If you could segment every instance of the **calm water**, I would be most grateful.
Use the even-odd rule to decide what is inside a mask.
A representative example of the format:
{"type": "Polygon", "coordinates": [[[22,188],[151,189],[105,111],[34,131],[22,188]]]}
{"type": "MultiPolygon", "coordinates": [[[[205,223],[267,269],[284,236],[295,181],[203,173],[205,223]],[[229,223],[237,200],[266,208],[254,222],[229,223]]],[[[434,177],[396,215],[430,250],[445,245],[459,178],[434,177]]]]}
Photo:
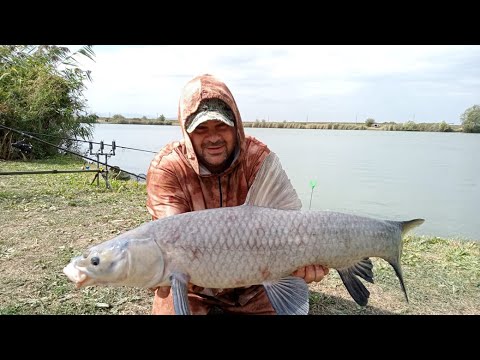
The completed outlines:
{"type": "MultiPolygon", "coordinates": [[[[254,136],[266,143],[280,158],[282,163],[299,195],[305,209],[309,209],[310,197],[312,209],[331,210],[395,220],[404,220],[421,217],[427,221],[412,233],[480,241],[479,211],[480,207],[480,164],[476,158],[480,151],[480,135],[454,133],[394,132],[245,128],[246,133],[254,136]],[[309,180],[316,180],[317,184],[312,193],[309,180]]],[[[181,129],[175,126],[119,125],[96,124],[93,141],[104,140],[105,144],[115,140],[117,145],[157,151],[169,141],[181,139],[181,129]]],[[[116,156],[110,158],[109,163],[134,173],[145,173],[154,154],[128,150],[117,149],[116,156]]]]}

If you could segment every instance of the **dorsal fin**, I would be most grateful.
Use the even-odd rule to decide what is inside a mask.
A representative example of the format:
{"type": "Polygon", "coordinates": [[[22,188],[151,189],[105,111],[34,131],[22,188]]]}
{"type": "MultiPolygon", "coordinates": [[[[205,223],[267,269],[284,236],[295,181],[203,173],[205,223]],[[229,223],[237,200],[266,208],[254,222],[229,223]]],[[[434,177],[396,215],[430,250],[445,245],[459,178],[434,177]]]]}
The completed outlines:
{"type": "Polygon", "coordinates": [[[271,152],[265,159],[247,195],[245,203],[247,205],[289,210],[297,210],[301,209],[302,204],[286,173],[282,167],[276,154],[271,152]]]}

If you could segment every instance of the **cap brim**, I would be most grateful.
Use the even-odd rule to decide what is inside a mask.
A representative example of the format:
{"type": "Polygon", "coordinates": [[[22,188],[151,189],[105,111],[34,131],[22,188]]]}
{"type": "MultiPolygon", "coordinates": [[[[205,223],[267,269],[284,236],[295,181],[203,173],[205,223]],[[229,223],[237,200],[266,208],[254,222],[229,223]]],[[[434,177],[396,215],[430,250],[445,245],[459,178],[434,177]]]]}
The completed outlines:
{"type": "Polygon", "coordinates": [[[206,121],[212,120],[216,120],[221,121],[228,125],[232,127],[234,127],[234,125],[233,121],[221,113],[217,111],[209,110],[211,111],[205,111],[201,112],[195,116],[191,123],[187,128],[187,132],[190,133],[194,131],[197,126],[206,121]]]}

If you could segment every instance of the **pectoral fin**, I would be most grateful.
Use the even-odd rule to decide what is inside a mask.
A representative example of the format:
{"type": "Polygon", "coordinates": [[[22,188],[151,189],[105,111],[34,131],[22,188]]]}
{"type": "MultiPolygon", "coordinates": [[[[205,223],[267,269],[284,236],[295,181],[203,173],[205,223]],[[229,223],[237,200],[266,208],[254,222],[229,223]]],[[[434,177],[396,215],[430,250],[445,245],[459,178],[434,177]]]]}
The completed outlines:
{"type": "Polygon", "coordinates": [[[274,282],[264,282],[263,285],[265,287],[266,293],[273,307],[278,315],[307,315],[309,311],[309,291],[308,286],[303,279],[299,277],[290,276],[274,282]]]}
{"type": "Polygon", "coordinates": [[[188,297],[188,278],[186,274],[180,273],[174,273],[170,275],[171,288],[173,299],[174,309],[176,315],[191,315],[189,304],[188,297]]]}

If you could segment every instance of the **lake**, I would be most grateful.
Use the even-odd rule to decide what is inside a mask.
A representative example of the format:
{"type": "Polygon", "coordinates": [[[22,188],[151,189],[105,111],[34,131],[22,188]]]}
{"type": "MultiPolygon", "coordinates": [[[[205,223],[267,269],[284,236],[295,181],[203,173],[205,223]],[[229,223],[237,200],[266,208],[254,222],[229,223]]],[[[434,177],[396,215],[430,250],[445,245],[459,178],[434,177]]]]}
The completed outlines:
{"type": "MultiPolygon", "coordinates": [[[[268,145],[278,155],[302,202],[304,209],[310,209],[331,210],[394,220],[406,220],[419,217],[426,219],[425,223],[411,232],[417,234],[480,241],[479,211],[480,197],[480,163],[476,157],[480,152],[480,135],[459,133],[399,132],[373,131],[245,128],[245,133],[256,137],[268,145]],[[317,181],[313,191],[310,185],[311,180],[317,181]]],[[[180,127],[175,126],[95,124],[93,141],[109,144],[115,139],[117,146],[131,147],[155,152],[168,142],[182,139],[180,127]]],[[[154,154],[117,148],[116,155],[109,158],[108,163],[136,174],[145,174],[154,154]]],[[[94,145],[95,152],[99,145],[94,145]]]]}

